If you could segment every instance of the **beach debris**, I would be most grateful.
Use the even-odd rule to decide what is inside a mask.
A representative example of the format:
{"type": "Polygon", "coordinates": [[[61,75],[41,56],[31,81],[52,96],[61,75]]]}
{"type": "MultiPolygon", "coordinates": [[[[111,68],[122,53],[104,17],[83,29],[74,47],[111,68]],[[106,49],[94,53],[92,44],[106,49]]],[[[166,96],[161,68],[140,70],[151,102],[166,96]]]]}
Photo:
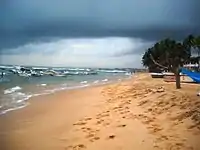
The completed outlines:
{"type": "Polygon", "coordinates": [[[198,91],[197,96],[200,96],[200,92],[199,93],[198,91]]]}
{"type": "Polygon", "coordinates": [[[156,93],[157,92],[158,93],[165,92],[165,91],[164,87],[160,86],[162,87],[159,87],[155,89],[148,88],[146,89],[145,90],[146,93],[144,94],[152,93],[156,93]]]}
{"type": "Polygon", "coordinates": [[[158,93],[163,92],[165,91],[164,87],[159,87],[158,89],[157,87],[157,92],[160,92],[158,93]]]}

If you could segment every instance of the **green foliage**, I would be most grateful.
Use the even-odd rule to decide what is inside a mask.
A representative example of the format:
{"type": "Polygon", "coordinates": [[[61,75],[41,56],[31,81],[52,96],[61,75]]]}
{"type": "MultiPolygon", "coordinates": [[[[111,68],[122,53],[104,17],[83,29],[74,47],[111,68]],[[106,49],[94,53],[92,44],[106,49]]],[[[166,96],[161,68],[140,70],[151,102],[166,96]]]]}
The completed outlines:
{"type": "Polygon", "coordinates": [[[193,35],[189,35],[188,38],[187,36],[183,42],[183,46],[184,44],[185,48],[192,49],[190,48],[194,48],[194,49],[198,55],[199,57],[200,53],[200,36],[194,37],[193,35]]]}
{"type": "Polygon", "coordinates": [[[142,58],[142,62],[144,66],[149,68],[150,72],[152,68],[155,70],[158,68],[160,69],[163,68],[174,73],[176,77],[176,87],[177,89],[181,88],[180,83],[180,67],[181,67],[186,63],[190,61],[191,53],[191,48],[198,48],[198,49],[200,53],[200,37],[196,37],[196,39],[193,35],[189,35],[183,42],[178,42],[172,39],[167,38],[158,42],[152,47],[147,49],[142,58]]]}
{"type": "Polygon", "coordinates": [[[191,53],[190,55],[190,50],[186,48],[185,47],[182,43],[177,42],[174,40],[168,39],[164,39],[155,44],[154,46],[148,49],[147,50],[143,56],[142,58],[142,62],[144,66],[148,67],[152,67],[156,63],[152,60],[154,59],[158,64],[160,64],[159,68],[162,68],[162,66],[165,66],[165,70],[166,68],[169,70],[173,72],[175,72],[176,68],[183,65],[185,62],[189,60],[191,53]]]}

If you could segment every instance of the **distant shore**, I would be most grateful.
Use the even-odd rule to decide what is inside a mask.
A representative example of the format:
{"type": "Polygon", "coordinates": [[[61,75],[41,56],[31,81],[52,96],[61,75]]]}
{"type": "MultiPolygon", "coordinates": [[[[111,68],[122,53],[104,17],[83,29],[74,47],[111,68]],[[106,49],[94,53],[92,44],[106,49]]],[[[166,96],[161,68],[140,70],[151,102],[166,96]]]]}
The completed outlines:
{"type": "Polygon", "coordinates": [[[200,138],[200,123],[199,125],[200,104],[199,97],[195,96],[199,85],[193,84],[182,84],[182,90],[176,90],[174,83],[168,83],[163,81],[163,79],[152,79],[149,74],[143,73],[134,75],[131,79],[121,82],[78,89],[65,91],[60,91],[52,94],[39,96],[30,99],[31,106],[0,116],[0,149],[5,150],[75,150],[80,150],[84,149],[91,150],[100,150],[104,149],[115,150],[130,150],[134,149],[145,150],[163,149],[172,150],[178,149],[185,150],[199,150],[200,146],[199,140],[200,138]]]}

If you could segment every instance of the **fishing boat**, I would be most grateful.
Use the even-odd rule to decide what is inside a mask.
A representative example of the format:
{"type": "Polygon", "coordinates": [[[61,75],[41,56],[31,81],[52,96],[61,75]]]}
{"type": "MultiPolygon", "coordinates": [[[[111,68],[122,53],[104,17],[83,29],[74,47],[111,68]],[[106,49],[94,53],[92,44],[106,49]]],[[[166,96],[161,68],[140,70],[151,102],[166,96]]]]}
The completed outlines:
{"type": "Polygon", "coordinates": [[[163,78],[164,76],[164,74],[162,73],[155,73],[153,72],[149,74],[152,76],[150,77],[155,78],[163,78]]]}
{"type": "Polygon", "coordinates": [[[31,74],[30,74],[24,72],[17,74],[22,77],[31,77],[31,74]]]}
{"type": "MultiPolygon", "coordinates": [[[[164,81],[167,82],[175,82],[176,80],[175,74],[171,72],[166,72],[162,73],[164,74],[164,81]]],[[[180,81],[183,82],[192,82],[192,79],[181,72],[180,75],[180,81]]]]}

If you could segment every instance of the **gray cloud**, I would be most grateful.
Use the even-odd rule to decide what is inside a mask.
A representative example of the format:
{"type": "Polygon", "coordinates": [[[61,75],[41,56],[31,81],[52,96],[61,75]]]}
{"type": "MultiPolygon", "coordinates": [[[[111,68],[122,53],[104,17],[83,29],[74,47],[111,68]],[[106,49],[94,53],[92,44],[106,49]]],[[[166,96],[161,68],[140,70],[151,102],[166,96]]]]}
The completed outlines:
{"type": "Polygon", "coordinates": [[[90,65],[103,66],[109,64],[114,67],[119,66],[123,67],[125,66],[140,65],[141,55],[147,47],[156,41],[162,38],[169,37],[175,38],[179,40],[185,37],[189,34],[200,34],[200,0],[153,0],[149,1],[145,0],[83,0],[33,0],[0,0],[0,63],[21,64],[35,64],[40,65],[52,63],[52,65],[66,65],[64,64],[79,66],[80,64],[86,66],[90,65]],[[69,46],[76,43],[85,45],[79,41],[85,39],[87,44],[96,45],[95,50],[82,47],[85,51],[78,51],[69,46]],[[104,37],[121,37],[112,39],[104,37]],[[103,39],[103,43],[98,41],[103,39]],[[110,46],[111,43],[116,46],[110,46]],[[26,61],[28,57],[29,62],[26,61]],[[56,58],[52,55],[55,54],[56,58]]]}
{"type": "Polygon", "coordinates": [[[63,37],[67,38],[74,37],[94,37],[113,36],[136,37],[151,41],[168,36],[178,38],[182,38],[190,33],[200,33],[200,18],[198,14],[200,14],[199,8],[200,4],[198,0],[152,0],[153,1],[139,0],[92,0],[83,1],[75,0],[70,0],[66,1],[60,0],[42,0],[44,1],[36,0],[16,0],[18,1],[10,0],[2,0],[0,3],[0,16],[1,20],[0,29],[0,49],[15,47],[25,44],[28,42],[36,42],[50,39],[53,37],[63,37]]]}
{"type": "Polygon", "coordinates": [[[136,43],[135,44],[133,47],[125,48],[120,51],[115,52],[113,55],[115,57],[119,57],[133,55],[139,55],[143,54],[145,50],[149,47],[151,47],[154,43],[154,41],[148,42],[150,41],[146,41],[139,39],[132,39],[132,43],[136,43]]]}
{"type": "Polygon", "coordinates": [[[133,52],[139,53],[136,51],[144,45],[148,45],[144,40],[138,39],[118,37],[108,37],[106,38],[79,38],[63,39],[55,40],[51,42],[45,42],[28,44],[21,46],[17,48],[9,49],[9,54],[7,51],[3,51],[2,56],[0,63],[4,64],[27,65],[36,65],[55,66],[86,67],[138,67],[140,64],[140,56],[133,52]]]}

